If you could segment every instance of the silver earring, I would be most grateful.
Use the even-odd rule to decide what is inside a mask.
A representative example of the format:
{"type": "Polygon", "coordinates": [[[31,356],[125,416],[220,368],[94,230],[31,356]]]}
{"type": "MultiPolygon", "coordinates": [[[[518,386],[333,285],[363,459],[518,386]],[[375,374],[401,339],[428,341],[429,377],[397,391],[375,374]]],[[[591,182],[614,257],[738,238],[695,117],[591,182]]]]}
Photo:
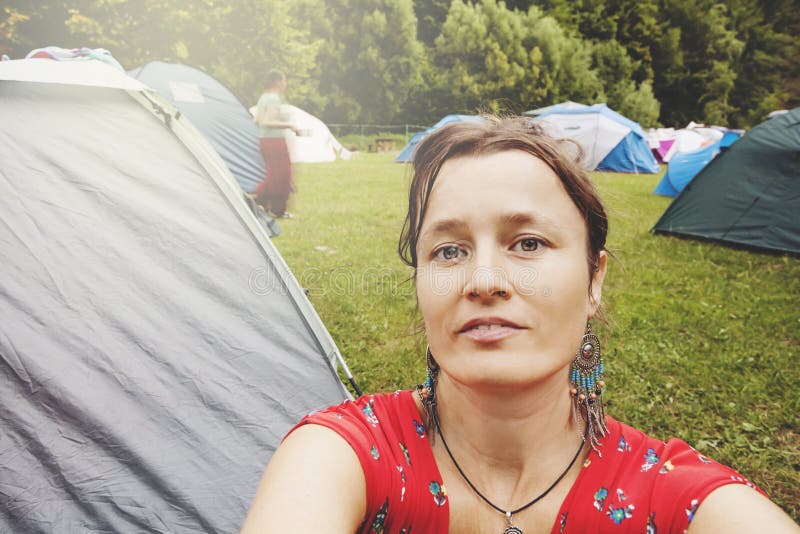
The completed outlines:
{"type": "Polygon", "coordinates": [[[592,331],[591,324],[587,321],[586,330],[571,367],[570,378],[571,387],[570,392],[573,402],[574,411],[576,419],[585,418],[584,440],[588,439],[589,443],[593,450],[599,453],[598,447],[600,438],[606,435],[608,431],[605,421],[605,417],[602,396],[605,385],[604,378],[604,368],[599,339],[592,331]]]}

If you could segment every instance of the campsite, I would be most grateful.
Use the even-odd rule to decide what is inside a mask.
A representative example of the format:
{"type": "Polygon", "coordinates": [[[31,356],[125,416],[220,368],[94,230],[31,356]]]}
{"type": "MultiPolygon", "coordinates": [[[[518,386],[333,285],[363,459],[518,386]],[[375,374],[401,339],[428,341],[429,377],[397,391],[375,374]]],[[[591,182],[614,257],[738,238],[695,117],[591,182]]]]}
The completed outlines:
{"type": "MultiPolygon", "coordinates": [[[[430,346],[411,268],[398,258],[416,150],[426,138],[453,124],[485,121],[483,113],[519,115],[527,128],[560,140],[596,188],[609,213],[608,268],[601,313],[591,325],[602,342],[609,389],[601,395],[608,414],[658,439],[680,438],[706,456],[745,474],[794,520],[800,522],[800,395],[800,99],[796,44],[785,38],[800,26],[798,15],[781,2],[662,2],[661,23],[651,16],[656,0],[638,3],[628,23],[619,4],[599,2],[598,12],[567,2],[345,0],[338,8],[323,0],[260,0],[238,7],[212,0],[192,14],[173,0],[144,0],[149,9],[131,9],[132,0],[109,2],[57,1],[34,5],[14,0],[0,11],[0,448],[0,532],[235,532],[245,519],[268,461],[301,418],[337,404],[430,385],[430,346]],[[261,79],[276,72],[284,77],[279,126],[291,169],[287,212],[274,210],[262,188],[278,167],[265,150],[261,79]]],[[[423,494],[440,508],[445,497],[426,482],[423,494]]],[[[405,482],[402,464],[390,473],[405,482]]]]}

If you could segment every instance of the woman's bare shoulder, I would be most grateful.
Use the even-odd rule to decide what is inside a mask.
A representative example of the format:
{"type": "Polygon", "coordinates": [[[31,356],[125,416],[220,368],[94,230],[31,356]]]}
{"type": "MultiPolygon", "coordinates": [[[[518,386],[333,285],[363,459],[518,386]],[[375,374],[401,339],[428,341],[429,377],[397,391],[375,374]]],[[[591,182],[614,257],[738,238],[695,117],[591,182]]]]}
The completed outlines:
{"type": "Polygon", "coordinates": [[[740,484],[728,484],[713,491],[701,503],[688,529],[689,534],[696,534],[724,532],[729,534],[759,532],[800,534],[800,528],[785,512],[763,495],[750,487],[740,484]]]}
{"type": "Polygon", "coordinates": [[[295,429],[281,444],[269,462],[242,530],[243,534],[260,533],[258,534],[290,532],[294,530],[353,534],[364,519],[366,504],[366,482],[357,456],[349,444],[333,430],[319,425],[308,424],[295,429]]]}

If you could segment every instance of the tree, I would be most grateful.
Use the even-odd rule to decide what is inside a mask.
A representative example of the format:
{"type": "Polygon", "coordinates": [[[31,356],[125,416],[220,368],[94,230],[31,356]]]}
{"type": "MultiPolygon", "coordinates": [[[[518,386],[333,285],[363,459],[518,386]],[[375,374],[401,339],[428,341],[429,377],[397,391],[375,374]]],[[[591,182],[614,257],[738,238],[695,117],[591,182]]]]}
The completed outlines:
{"type": "Polygon", "coordinates": [[[614,39],[597,43],[593,49],[593,64],[605,90],[608,105],[620,113],[646,126],[657,126],[661,106],[653,94],[652,85],[647,81],[642,82],[637,85],[634,75],[636,62],[630,58],[626,49],[614,39]]]}
{"type": "Polygon", "coordinates": [[[568,100],[591,103],[605,100],[603,85],[592,66],[592,44],[577,37],[573,37],[566,33],[553,18],[539,15],[537,10],[529,10],[530,37],[529,46],[533,45],[542,52],[542,69],[553,82],[553,89],[544,102],[549,103],[568,100]]]}
{"type": "Polygon", "coordinates": [[[523,44],[527,31],[521,16],[490,0],[484,0],[473,6],[460,1],[453,2],[441,32],[431,53],[431,62],[433,69],[429,74],[432,87],[440,89],[446,100],[437,103],[441,109],[439,113],[455,111],[473,113],[479,109],[486,111],[498,111],[510,102],[525,102],[527,89],[534,93],[541,92],[541,83],[537,83],[541,58],[539,51],[526,49],[523,44]]]}
{"type": "Polygon", "coordinates": [[[486,0],[473,4],[457,0],[452,3],[446,20],[430,54],[431,68],[427,74],[431,88],[428,99],[437,115],[454,112],[473,113],[477,110],[494,111],[509,110],[518,112],[568,98],[593,102],[602,95],[602,85],[591,68],[590,47],[579,39],[568,36],[555,20],[545,16],[537,7],[532,7],[525,13],[509,9],[501,2],[486,0]]]}
{"type": "Polygon", "coordinates": [[[672,57],[664,58],[664,49],[658,52],[669,70],[667,75],[656,73],[655,92],[666,112],[662,117],[662,122],[676,126],[699,120],[724,125],[729,124],[729,116],[735,109],[729,97],[737,76],[731,65],[741,53],[742,43],[731,28],[726,6],[711,0],[664,0],[663,12],[664,20],[662,33],[669,39],[678,39],[677,43],[667,40],[666,44],[672,57]]]}
{"type": "Polygon", "coordinates": [[[244,102],[254,103],[263,88],[262,83],[264,75],[271,69],[282,70],[289,80],[289,97],[291,101],[314,113],[322,112],[327,99],[320,97],[318,70],[320,51],[325,44],[324,39],[312,33],[311,20],[324,11],[323,0],[254,0],[238,3],[233,7],[229,2],[215,1],[217,11],[215,29],[208,33],[208,45],[203,48],[214,53],[213,57],[206,58],[204,62],[212,75],[222,80],[237,93],[244,102]]]}
{"type": "Polygon", "coordinates": [[[660,36],[662,29],[658,22],[659,10],[656,0],[610,0],[608,9],[613,12],[616,23],[615,39],[624,46],[628,54],[634,62],[634,69],[633,76],[637,83],[654,80],[652,52],[653,44],[660,36]]]}
{"type": "Polygon", "coordinates": [[[418,23],[418,28],[417,35],[420,41],[428,47],[432,46],[436,38],[440,33],[441,27],[447,16],[450,4],[450,0],[433,0],[419,1],[415,3],[414,9],[418,23]]]}
{"type": "Polygon", "coordinates": [[[0,10],[0,55],[4,55],[14,58],[20,55],[18,50],[28,46],[21,28],[31,19],[31,13],[18,3],[12,3],[12,5],[7,5],[0,10]]]}
{"type": "Polygon", "coordinates": [[[331,122],[353,121],[376,122],[392,120],[401,116],[409,96],[414,88],[421,83],[423,46],[417,39],[416,19],[411,0],[334,0],[326,2],[327,9],[325,17],[318,17],[314,22],[314,32],[326,41],[320,52],[319,62],[320,92],[328,100],[323,116],[331,122]]]}
{"type": "Polygon", "coordinates": [[[323,42],[312,38],[303,11],[316,1],[316,10],[321,10],[321,0],[254,0],[237,4],[236,9],[223,0],[204,0],[194,3],[191,10],[178,0],[59,0],[34,7],[4,8],[9,15],[4,25],[9,28],[3,33],[12,35],[15,42],[15,56],[19,58],[32,48],[53,44],[68,48],[82,47],[107,48],[127,69],[155,60],[185,63],[199,68],[220,79],[246,102],[252,102],[261,90],[261,80],[267,69],[276,68],[284,70],[293,78],[292,95],[302,101],[309,101],[318,91],[315,78],[309,73],[316,65],[316,55],[323,42]]]}
{"type": "Polygon", "coordinates": [[[51,44],[67,47],[107,47],[127,69],[155,60],[181,62],[203,69],[223,82],[248,104],[260,94],[263,74],[274,67],[288,73],[290,100],[330,121],[380,122],[402,120],[429,122],[447,112],[482,109],[519,111],[568,99],[590,103],[605,100],[617,110],[647,125],[661,102],[661,123],[678,126],[694,119],[742,128],[760,122],[771,109],[800,106],[800,13],[794,0],[441,0],[250,0],[233,4],[224,0],[197,0],[189,4],[176,0],[6,0],[0,8],[0,53],[19,59],[32,49],[51,44]]]}
{"type": "Polygon", "coordinates": [[[730,100],[730,96],[736,82],[737,74],[733,66],[738,60],[744,48],[744,43],[736,37],[736,32],[731,29],[731,24],[726,7],[723,3],[712,6],[707,25],[705,54],[706,60],[710,66],[706,71],[704,82],[704,90],[699,101],[703,106],[703,119],[713,124],[728,124],[730,115],[737,110],[730,100]]]}
{"type": "Polygon", "coordinates": [[[739,59],[734,65],[737,75],[730,97],[737,109],[732,115],[732,123],[746,125],[760,123],[769,112],[784,107],[793,107],[791,99],[792,91],[787,89],[787,82],[792,79],[793,66],[796,86],[794,106],[800,105],[800,48],[795,37],[800,31],[800,17],[796,9],[791,9],[788,2],[771,2],[767,4],[753,0],[738,0],[731,3],[731,17],[733,26],[746,45],[739,59]]]}

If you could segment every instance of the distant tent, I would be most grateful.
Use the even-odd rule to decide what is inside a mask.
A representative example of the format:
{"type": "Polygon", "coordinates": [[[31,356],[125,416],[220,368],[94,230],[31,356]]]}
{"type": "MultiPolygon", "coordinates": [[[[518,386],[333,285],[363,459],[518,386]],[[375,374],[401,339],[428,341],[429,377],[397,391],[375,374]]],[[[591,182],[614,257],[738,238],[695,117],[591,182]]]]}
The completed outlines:
{"type": "Polygon", "coordinates": [[[724,135],[723,129],[707,127],[693,123],[686,127],[674,131],[673,136],[673,142],[662,158],[663,163],[670,163],[673,157],[679,153],[687,153],[696,151],[720,141],[724,135]]]}
{"type": "MultiPolygon", "coordinates": [[[[286,116],[287,121],[297,126],[301,131],[301,135],[297,135],[293,132],[289,132],[286,138],[290,154],[291,161],[295,163],[306,163],[331,162],[340,159],[347,160],[352,157],[352,153],[341,145],[324,122],[315,116],[293,105],[285,104],[282,108],[286,116]]],[[[249,109],[250,116],[255,116],[257,106],[253,105],[249,109]]]]}
{"type": "Polygon", "coordinates": [[[675,143],[675,128],[650,128],[647,132],[648,145],[649,145],[657,162],[665,162],[665,157],[674,143],[675,143]]]}
{"type": "Polygon", "coordinates": [[[673,197],[677,195],[720,151],[720,143],[717,142],[700,149],[690,152],[681,152],[672,157],[669,163],[667,170],[653,192],[656,194],[673,197]]]}
{"type": "Polygon", "coordinates": [[[789,112],[789,110],[785,109],[778,109],[780,110],[775,110],[768,113],[767,118],[768,119],[770,119],[780,115],[785,114],[789,112]]]}
{"type": "Polygon", "coordinates": [[[288,143],[291,160],[295,162],[313,163],[320,162],[332,162],[338,158],[346,160],[352,156],[351,152],[342,146],[333,135],[328,127],[323,121],[311,114],[293,105],[285,105],[288,121],[301,128],[302,135],[289,134],[288,143]]]}
{"type": "Polygon", "coordinates": [[[541,124],[548,133],[556,137],[568,138],[576,141],[583,149],[584,155],[583,165],[590,170],[602,170],[615,172],[656,173],[661,170],[649,147],[646,134],[639,124],[610,109],[604,103],[590,106],[579,107],[560,105],[537,115],[533,120],[541,124]]]}
{"type": "Polygon", "coordinates": [[[265,168],[258,144],[258,130],[250,114],[233,93],[217,80],[202,71],[186,65],[154,61],[129,71],[128,74],[154,89],[181,111],[206,137],[222,158],[241,187],[245,192],[252,193],[265,176],[265,168]]]}
{"type": "Polygon", "coordinates": [[[725,129],[723,135],[722,139],[720,141],[720,145],[721,149],[725,149],[731,145],[744,135],[745,130],[731,130],[725,129]]]}
{"type": "Polygon", "coordinates": [[[538,116],[543,114],[561,110],[574,109],[580,109],[587,108],[590,106],[572,101],[566,101],[564,102],[524,112],[524,115],[531,116],[538,116]]]}
{"type": "Polygon", "coordinates": [[[394,161],[397,162],[409,162],[413,161],[413,153],[417,145],[432,132],[448,124],[468,120],[480,120],[479,115],[464,115],[452,114],[444,117],[433,126],[424,131],[415,133],[394,161]]]}
{"type": "Polygon", "coordinates": [[[287,430],[309,411],[344,400],[348,396],[334,369],[342,357],[287,265],[244,202],[241,190],[212,146],[174,107],[139,81],[95,60],[57,62],[46,58],[0,62],[0,291],[0,532],[236,532],[241,526],[267,461],[287,430]]]}
{"type": "Polygon", "coordinates": [[[677,152],[670,160],[666,171],[653,193],[657,194],[674,197],[709,163],[723,150],[740,138],[738,131],[730,130],[721,133],[721,139],[696,150],[689,152],[677,152]]]}
{"type": "Polygon", "coordinates": [[[800,108],[796,108],[788,113],[772,118],[752,129],[704,168],[685,188],[672,203],[653,228],[654,233],[703,238],[763,250],[800,254],[800,153],[800,108]]]}

